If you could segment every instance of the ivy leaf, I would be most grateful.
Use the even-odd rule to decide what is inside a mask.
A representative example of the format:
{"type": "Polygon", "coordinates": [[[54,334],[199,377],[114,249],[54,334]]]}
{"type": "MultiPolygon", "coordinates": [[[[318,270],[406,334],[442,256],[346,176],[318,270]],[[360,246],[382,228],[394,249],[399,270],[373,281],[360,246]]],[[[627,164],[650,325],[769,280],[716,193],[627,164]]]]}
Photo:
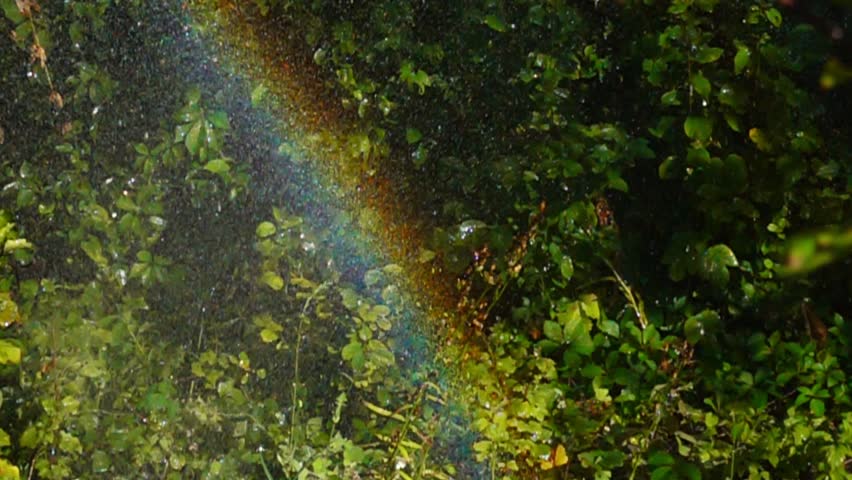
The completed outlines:
{"type": "Polygon", "coordinates": [[[719,287],[724,286],[729,280],[729,275],[728,267],[736,267],[738,262],[734,253],[729,247],[723,244],[718,244],[707,249],[702,256],[701,267],[701,275],[707,280],[719,287]]]}
{"type": "Polygon", "coordinates": [[[709,140],[711,136],[713,128],[713,123],[711,119],[705,117],[689,116],[684,123],[684,132],[689,138],[705,142],[709,140]]]}

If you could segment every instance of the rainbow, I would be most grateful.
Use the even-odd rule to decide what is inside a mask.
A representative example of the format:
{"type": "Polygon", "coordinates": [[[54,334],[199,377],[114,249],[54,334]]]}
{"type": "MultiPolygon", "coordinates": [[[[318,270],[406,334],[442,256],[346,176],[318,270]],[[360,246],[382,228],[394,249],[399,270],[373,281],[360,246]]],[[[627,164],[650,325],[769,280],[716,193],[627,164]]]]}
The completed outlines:
{"type": "MultiPolygon", "coordinates": [[[[402,291],[415,307],[404,319],[404,354],[415,359],[414,364],[429,365],[430,370],[441,372],[438,383],[450,393],[455,389],[459,372],[453,360],[460,358],[466,346],[448,339],[459,338],[457,306],[459,299],[454,277],[446,274],[433,262],[422,261],[429,226],[418,220],[413,208],[408,208],[389,175],[381,171],[380,160],[390,154],[371,143],[359,125],[356,116],[326,89],[304,40],[282,32],[280,25],[251,23],[240,11],[236,3],[198,0],[188,6],[193,23],[202,27],[201,36],[219,58],[218,67],[265,92],[262,106],[257,113],[271,115],[278,126],[276,133],[281,136],[282,153],[291,160],[308,163],[315,178],[343,209],[356,228],[347,232],[347,238],[335,240],[359,251],[359,261],[375,267],[392,262],[402,268],[402,291]]],[[[458,439],[459,447],[469,451],[470,438],[458,439]]],[[[464,458],[470,472],[477,469],[472,458],[464,458]]],[[[464,423],[463,414],[455,413],[455,422],[464,423]]]]}

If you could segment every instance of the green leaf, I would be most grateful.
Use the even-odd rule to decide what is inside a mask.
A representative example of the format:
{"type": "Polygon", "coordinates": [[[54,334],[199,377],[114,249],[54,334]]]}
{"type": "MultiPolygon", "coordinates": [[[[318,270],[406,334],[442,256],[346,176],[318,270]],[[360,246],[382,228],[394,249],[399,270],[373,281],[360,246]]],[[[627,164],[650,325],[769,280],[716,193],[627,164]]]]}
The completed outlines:
{"type": "Polygon", "coordinates": [[[9,434],[1,428],[0,429],[0,448],[8,447],[11,446],[11,440],[9,434]]]}
{"type": "Polygon", "coordinates": [[[810,400],[809,405],[810,410],[812,414],[818,417],[822,417],[825,412],[825,405],[823,401],[819,399],[815,398],[810,400]]]}
{"type": "Polygon", "coordinates": [[[343,359],[351,362],[353,369],[358,370],[362,369],[364,367],[366,360],[362,344],[360,342],[353,340],[340,351],[343,359]]]}
{"type": "Polygon", "coordinates": [[[262,84],[260,84],[252,90],[250,97],[252,106],[257,107],[263,100],[268,90],[266,86],[262,84]]]}
{"type": "Polygon", "coordinates": [[[265,328],[260,331],[261,340],[265,343],[270,343],[274,342],[278,340],[280,336],[275,330],[265,328]]]}
{"type": "Polygon", "coordinates": [[[274,290],[278,291],[282,289],[284,285],[284,279],[274,272],[270,271],[265,271],[261,277],[261,281],[268,286],[274,290]]]}
{"type": "Polygon", "coordinates": [[[259,224],[256,229],[256,235],[260,238],[264,238],[268,237],[272,235],[276,232],[276,226],[271,222],[266,221],[259,224]]]}
{"type": "Polygon", "coordinates": [[[0,3],[4,11],[5,16],[15,25],[19,24],[25,21],[26,19],[21,12],[17,5],[17,2],[14,0],[4,0],[0,3]]]}
{"type": "Polygon", "coordinates": [[[5,253],[11,253],[17,250],[24,249],[32,249],[33,245],[25,239],[21,238],[15,239],[6,240],[5,244],[3,249],[5,253]]]}
{"type": "Polygon", "coordinates": [[[692,85],[697,93],[698,93],[703,97],[708,98],[711,92],[711,84],[709,80],[704,76],[702,72],[697,72],[691,76],[690,80],[692,85]]]}
{"type": "Polygon", "coordinates": [[[21,348],[8,341],[0,339],[0,365],[16,365],[20,363],[21,359],[21,348]]]}
{"type": "Polygon", "coordinates": [[[414,128],[406,128],[406,139],[409,144],[414,144],[418,142],[422,139],[422,133],[418,129],[414,128]]]}
{"type": "Polygon", "coordinates": [[[204,169],[211,172],[215,174],[219,174],[227,172],[230,170],[230,166],[228,162],[224,157],[219,159],[211,160],[205,164],[204,169]]]}
{"type": "Polygon", "coordinates": [[[712,134],[713,127],[713,123],[711,119],[705,117],[689,116],[684,123],[684,132],[689,138],[705,142],[709,140],[712,134]]]}
{"type": "Polygon", "coordinates": [[[684,324],[684,334],[686,338],[690,343],[695,344],[707,335],[715,332],[719,324],[720,320],[718,313],[712,310],[707,309],[697,314],[689,317],[684,324]]]}
{"type": "Polygon", "coordinates": [[[571,279],[574,273],[574,265],[571,257],[565,255],[562,259],[560,263],[560,272],[563,277],[567,280],[571,279]]]}
{"type": "Polygon", "coordinates": [[[697,53],[695,57],[696,61],[703,64],[715,62],[720,58],[724,51],[720,48],[712,47],[705,47],[700,48],[697,53]]]}
{"type": "Polygon", "coordinates": [[[701,480],[702,478],[701,470],[696,466],[690,463],[680,463],[677,468],[681,478],[685,478],[687,480],[701,480]]]}
{"type": "Polygon", "coordinates": [[[666,452],[662,451],[654,451],[647,459],[648,464],[652,466],[667,466],[674,465],[675,462],[673,457],[666,452]]]}
{"type": "Polygon", "coordinates": [[[100,266],[105,266],[108,262],[107,258],[103,254],[101,244],[97,237],[90,235],[86,241],[81,242],[81,247],[90,259],[100,266]]]}
{"type": "Polygon", "coordinates": [[[506,32],[507,28],[505,22],[501,18],[494,14],[490,14],[485,17],[484,22],[487,26],[496,31],[501,32],[506,32]]]}
{"type": "Polygon", "coordinates": [[[682,104],[677,97],[677,89],[673,89],[661,95],[661,103],[665,106],[674,106],[682,104]]]}
{"type": "Polygon", "coordinates": [[[10,463],[6,460],[0,457],[0,478],[7,480],[20,480],[20,472],[18,467],[10,463]]]}
{"type": "Polygon", "coordinates": [[[769,8],[765,13],[766,16],[770,23],[777,28],[781,27],[782,21],[782,15],[778,9],[774,8],[769,8]]]}
{"type": "Polygon", "coordinates": [[[215,127],[222,130],[228,130],[230,126],[229,121],[227,114],[223,111],[216,111],[207,117],[208,121],[215,127]]]}
{"type": "Polygon", "coordinates": [[[620,328],[617,322],[610,320],[605,320],[599,323],[599,327],[601,331],[613,337],[618,338],[620,335],[620,328]]]}
{"type": "Polygon", "coordinates": [[[192,155],[196,155],[199,151],[202,145],[202,142],[204,138],[203,131],[204,131],[203,122],[199,121],[193,124],[189,129],[184,140],[185,145],[187,149],[192,155]]]}
{"type": "Polygon", "coordinates": [[[736,74],[740,74],[749,64],[751,59],[751,50],[747,47],[743,46],[739,46],[736,54],[734,58],[734,70],[736,74]]]}
{"type": "Polygon", "coordinates": [[[718,244],[707,249],[702,256],[701,267],[701,275],[707,280],[719,287],[724,286],[729,280],[729,275],[728,267],[734,267],[738,266],[738,262],[732,250],[727,246],[723,244],[718,244]]]}
{"type": "Polygon", "coordinates": [[[558,323],[552,320],[548,320],[544,322],[543,328],[543,332],[546,337],[557,342],[563,342],[563,335],[562,326],[558,323]]]}
{"type": "Polygon", "coordinates": [[[186,94],[186,98],[189,104],[194,105],[200,101],[201,97],[201,90],[197,86],[193,86],[188,90],[186,94]]]}

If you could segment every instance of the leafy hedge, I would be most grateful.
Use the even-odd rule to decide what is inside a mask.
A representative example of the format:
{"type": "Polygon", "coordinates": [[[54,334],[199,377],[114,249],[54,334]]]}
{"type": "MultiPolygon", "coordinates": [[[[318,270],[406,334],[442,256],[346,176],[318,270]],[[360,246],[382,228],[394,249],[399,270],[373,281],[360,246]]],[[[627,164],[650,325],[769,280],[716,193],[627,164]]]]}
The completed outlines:
{"type": "Polygon", "coordinates": [[[0,377],[0,478],[652,478],[846,478],[852,469],[852,412],[849,393],[852,221],[849,107],[845,45],[822,30],[847,29],[851,12],[839,2],[716,1],[318,2],[196,2],[165,6],[135,1],[44,2],[0,0],[5,15],[0,84],[0,377]],[[293,77],[330,98],[347,129],[328,127],[316,136],[344,172],[374,179],[340,178],[344,197],[366,202],[375,184],[390,182],[400,211],[415,218],[420,235],[418,255],[382,267],[354,262],[370,253],[341,241],[342,234],[371,225],[371,209],[350,210],[312,184],[312,171],[286,141],[287,124],[257,114],[265,104],[275,114],[275,87],[248,66],[231,76],[219,64],[254,38],[263,52],[288,52],[283,62],[311,72],[293,77]],[[434,347],[413,345],[412,318],[423,314],[404,274],[424,267],[443,283],[458,286],[442,330],[430,333],[434,347]],[[247,27],[240,36],[220,35],[236,22],[247,27]]]}

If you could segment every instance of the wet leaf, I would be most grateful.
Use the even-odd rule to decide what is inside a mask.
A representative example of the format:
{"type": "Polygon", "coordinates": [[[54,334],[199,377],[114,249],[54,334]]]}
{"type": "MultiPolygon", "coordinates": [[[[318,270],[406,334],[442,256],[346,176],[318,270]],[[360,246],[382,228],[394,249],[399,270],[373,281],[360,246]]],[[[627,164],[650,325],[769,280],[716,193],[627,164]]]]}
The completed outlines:
{"type": "Polygon", "coordinates": [[[212,160],[205,164],[204,169],[211,172],[215,174],[219,174],[227,172],[230,170],[230,166],[227,160],[223,158],[212,160]]]}
{"type": "Polygon", "coordinates": [[[500,17],[494,14],[490,14],[485,17],[484,22],[487,26],[496,31],[501,32],[506,32],[507,28],[506,24],[500,17]]]}
{"type": "Polygon", "coordinates": [[[699,49],[695,57],[699,63],[711,63],[717,61],[721,56],[723,54],[724,50],[720,48],[710,47],[704,46],[699,49]]]}
{"type": "Polygon", "coordinates": [[[749,64],[751,59],[751,50],[747,47],[743,46],[739,46],[736,54],[734,58],[734,70],[736,74],[740,74],[749,64]]]}
{"type": "Polygon", "coordinates": [[[264,238],[268,237],[272,235],[276,232],[276,226],[271,222],[266,221],[259,224],[256,229],[256,235],[260,238],[264,238]]]}
{"type": "Polygon", "coordinates": [[[260,84],[252,90],[250,97],[252,106],[257,107],[264,99],[268,90],[266,86],[262,84],[260,84]]]}
{"type": "Polygon", "coordinates": [[[782,23],[782,15],[780,11],[775,8],[768,8],[765,13],[766,17],[772,25],[779,29],[782,23]]]}
{"type": "Polygon", "coordinates": [[[195,123],[191,126],[186,134],[184,141],[187,150],[193,155],[197,155],[202,145],[202,142],[204,138],[203,132],[204,130],[203,123],[199,121],[195,123]]]}
{"type": "Polygon", "coordinates": [[[704,117],[689,116],[684,123],[684,132],[689,138],[700,141],[705,142],[709,140],[712,134],[713,128],[713,123],[711,119],[704,117]]]}
{"type": "Polygon", "coordinates": [[[704,76],[702,72],[697,72],[691,76],[691,83],[697,93],[703,97],[709,98],[711,91],[711,84],[709,80],[704,76]]]}
{"type": "Polygon", "coordinates": [[[414,144],[419,142],[422,138],[422,133],[418,129],[414,128],[406,128],[406,141],[410,144],[414,144]]]}
{"type": "Polygon", "coordinates": [[[684,324],[684,334],[686,338],[690,343],[695,344],[707,335],[715,332],[719,325],[720,319],[718,313],[709,309],[688,318],[684,324]]]}
{"type": "Polygon", "coordinates": [[[272,289],[278,291],[282,289],[284,285],[284,281],[283,278],[274,272],[270,271],[265,271],[261,277],[261,281],[272,289]]]}
{"type": "Polygon", "coordinates": [[[723,286],[728,282],[730,274],[727,267],[736,267],[738,264],[736,257],[731,249],[727,245],[720,244],[711,247],[706,250],[702,256],[701,265],[701,273],[704,278],[719,287],[723,286]]]}
{"type": "Polygon", "coordinates": [[[0,365],[16,365],[20,363],[21,359],[21,349],[16,345],[6,340],[0,339],[0,365]]]}

